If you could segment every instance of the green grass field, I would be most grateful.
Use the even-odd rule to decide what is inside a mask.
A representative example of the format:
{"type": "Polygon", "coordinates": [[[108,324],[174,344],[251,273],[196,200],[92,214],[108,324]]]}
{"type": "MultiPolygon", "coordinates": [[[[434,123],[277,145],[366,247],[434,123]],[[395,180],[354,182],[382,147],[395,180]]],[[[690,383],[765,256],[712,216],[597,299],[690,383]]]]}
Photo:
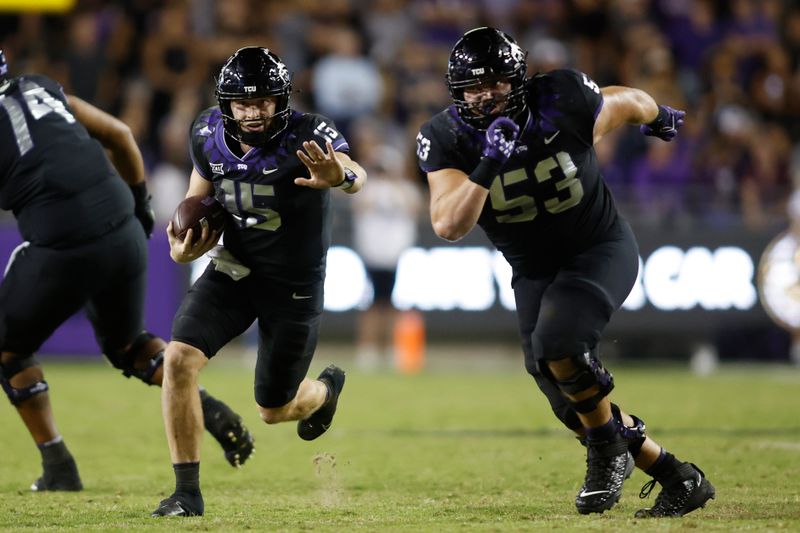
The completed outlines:
{"type": "MultiPolygon", "coordinates": [[[[258,440],[256,454],[241,470],[229,468],[214,440],[206,434],[201,475],[207,515],[200,518],[150,519],[149,512],[173,489],[173,478],[161,421],[158,390],[124,378],[105,364],[67,364],[44,360],[59,426],[79,465],[86,490],[79,493],[32,494],[26,489],[40,473],[39,454],[10,404],[0,402],[0,531],[80,530],[309,531],[385,532],[572,530],[616,531],[627,530],[800,530],[800,415],[800,370],[783,367],[724,367],[716,374],[701,379],[678,367],[634,368],[615,365],[615,400],[646,421],[651,435],[679,457],[699,464],[717,488],[717,500],[685,518],[656,521],[633,520],[633,512],[644,505],[637,493],[648,478],[638,470],[627,483],[621,503],[605,515],[578,516],[572,501],[584,475],[583,449],[553,418],[543,397],[519,364],[480,369],[464,365],[441,366],[417,376],[365,375],[351,370],[333,427],[325,436],[309,444],[296,437],[294,423],[268,427],[259,421],[252,397],[252,368],[247,364],[219,359],[203,372],[205,386],[240,412],[258,440]]],[[[311,372],[327,363],[323,349],[311,372]]]]}

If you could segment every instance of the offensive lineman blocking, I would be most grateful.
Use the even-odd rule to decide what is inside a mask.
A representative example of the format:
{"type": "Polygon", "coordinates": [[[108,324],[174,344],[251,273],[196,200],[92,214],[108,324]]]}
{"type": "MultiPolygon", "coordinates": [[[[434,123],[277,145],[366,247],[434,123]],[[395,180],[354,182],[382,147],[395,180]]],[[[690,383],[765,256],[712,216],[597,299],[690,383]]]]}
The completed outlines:
{"type": "Polygon", "coordinates": [[[598,341],[613,312],[621,306],[637,277],[638,247],[630,226],[618,213],[612,195],[603,180],[593,147],[606,133],[625,124],[640,124],[642,133],[670,141],[683,123],[684,112],[658,104],[642,90],[619,86],[601,88],[584,73],[571,70],[557,70],[526,78],[526,54],[511,37],[496,29],[484,27],[469,31],[455,44],[449,60],[447,80],[453,104],[423,125],[417,139],[419,165],[427,173],[431,196],[431,222],[437,235],[454,242],[479,224],[512,267],[512,279],[526,368],[550,402],[555,415],[580,438],[587,450],[587,474],[575,502],[579,513],[603,513],[620,499],[623,482],[635,464],[654,478],[646,490],[647,495],[657,481],[663,487],[652,508],[638,510],[636,517],[680,516],[699,508],[715,495],[715,490],[698,466],[678,460],[646,435],[643,421],[625,413],[609,400],[615,381],[599,360],[598,341]]]}

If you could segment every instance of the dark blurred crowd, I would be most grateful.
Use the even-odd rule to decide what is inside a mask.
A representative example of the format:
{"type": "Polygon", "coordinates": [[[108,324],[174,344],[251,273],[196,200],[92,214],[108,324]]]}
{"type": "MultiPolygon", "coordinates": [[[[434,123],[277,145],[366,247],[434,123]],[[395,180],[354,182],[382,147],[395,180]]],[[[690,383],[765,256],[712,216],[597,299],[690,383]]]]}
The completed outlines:
{"type": "Polygon", "coordinates": [[[420,123],[450,102],[444,79],[450,48],[466,29],[489,24],[511,33],[529,53],[529,73],[563,67],[583,69],[602,86],[618,84],[644,88],[660,102],[688,110],[687,125],[675,143],[646,140],[635,128],[623,128],[597,146],[606,177],[625,213],[639,224],[767,227],[785,221],[786,201],[800,177],[800,3],[789,0],[79,0],[68,15],[0,14],[0,42],[14,73],[39,72],[57,79],[69,91],[124,119],[132,128],[145,153],[159,215],[167,218],[186,188],[189,170],[187,139],[189,125],[199,110],[213,104],[213,77],[225,59],[239,47],[254,44],[269,47],[281,56],[293,74],[293,107],[318,111],[334,119],[350,140],[355,156],[370,172],[393,172],[420,180],[414,159],[414,138],[420,123]]]}

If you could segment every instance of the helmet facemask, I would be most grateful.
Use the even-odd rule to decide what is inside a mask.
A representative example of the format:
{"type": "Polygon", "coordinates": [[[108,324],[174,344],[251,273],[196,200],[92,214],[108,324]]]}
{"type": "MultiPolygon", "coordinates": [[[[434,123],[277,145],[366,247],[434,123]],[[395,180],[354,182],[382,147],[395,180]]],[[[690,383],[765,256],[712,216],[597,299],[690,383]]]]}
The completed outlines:
{"type": "Polygon", "coordinates": [[[265,48],[255,47],[246,47],[237,51],[223,66],[217,79],[216,96],[222,114],[225,133],[238,141],[251,146],[264,146],[286,129],[290,112],[289,101],[291,86],[288,71],[278,57],[265,48]],[[275,111],[271,116],[262,116],[258,118],[237,120],[234,116],[231,107],[231,101],[265,98],[272,96],[277,96],[275,111]],[[260,131],[250,131],[243,127],[243,123],[252,123],[259,120],[263,121],[265,127],[260,131]]]}
{"type": "Polygon", "coordinates": [[[486,129],[493,120],[501,116],[509,117],[514,120],[525,107],[525,92],[524,83],[517,83],[514,78],[479,78],[470,82],[450,84],[450,93],[460,117],[469,124],[479,129],[486,129]],[[476,87],[486,83],[491,83],[498,81],[507,81],[511,86],[509,92],[484,100],[472,102],[467,101],[464,95],[465,90],[471,87],[476,87]],[[499,112],[492,113],[493,110],[501,104],[505,104],[499,112]]]}
{"type": "Polygon", "coordinates": [[[240,142],[252,146],[262,146],[267,144],[288,126],[288,117],[291,111],[288,106],[289,94],[278,96],[276,104],[275,113],[269,116],[263,116],[253,119],[236,119],[231,108],[231,102],[235,100],[246,100],[252,98],[260,98],[271,95],[249,97],[240,95],[226,97],[228,96],[216,95],[223,119],[223,125],[226,134],[240,142]],[[260,131],[250,131],[242,126],[246,123],[253,123],[258,121],[264,122],[264,128],[260,131]]]}

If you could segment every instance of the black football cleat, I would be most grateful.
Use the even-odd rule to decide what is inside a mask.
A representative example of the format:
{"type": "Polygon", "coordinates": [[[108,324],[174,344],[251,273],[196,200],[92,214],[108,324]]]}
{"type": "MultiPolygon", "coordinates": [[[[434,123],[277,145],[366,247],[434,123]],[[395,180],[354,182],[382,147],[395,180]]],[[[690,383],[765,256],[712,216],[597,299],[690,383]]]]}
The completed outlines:
{"type": "Polygon", "coordinates": [[[332,422],[333,417],[336,411],[339,396],[343,388],[345,381],[345,372],[335,365],[331,365],[322,371],[318,378],[321,381],[327,386],[329,393],[327,400],[319,409],[306,419],[298,421],[297,430],[298,435],[304,440],[310,441],[316,439],[328,430],[332,422]]]}
{"type": "Polygon", "coordinates": [[[192,495],[176,492],[169,497],[161,501],[158,508],[151,513],[152,518],[176,516],[183,517],[202,516],[204,512],[204,503],[201,495],[192,495]]]}
{"type": "Polygon", "coordinates": [[[587,471],[585,479],[575,501],[578,512],[582,514],[601,513],[612,508],[621,497],[623,483],[633,470],[633,458],[627,448],[629,443],[618,434],[612,441],[587,441],[587,471]]]}
{"type": "Polygon", "coordinates": [[[31,484],[30,490],[34,492],[57,491],[82,491],[83,487],[74,458],[62,463],[43,465],[43,475],[31,484]]]}
{"type": "Polygon", "coordinates": [[[244,425],[240,416],[224,403],[208,394],[204,389],[200,392],[205,428],[219,443],[223,449],[226,460],[233,466],[239,468],[254,453],[254,438],[244,425]]]}
{"type": "MultiPolygon", "coordinates": [[[[656,498],[653,507],[638,510],[635,514],[635,518],[680,517],[706,505],[709,499],[715,499],[715,488],[707,479],[702,471],[695,465],[691,463],[681,463],[674,473],[667,479],[661,481],[662,489],[656,498]]],[[[657,480],[653,479],[644,485],[640,493],[640,498],[647,498],[655,486],[657,480]]]]}

